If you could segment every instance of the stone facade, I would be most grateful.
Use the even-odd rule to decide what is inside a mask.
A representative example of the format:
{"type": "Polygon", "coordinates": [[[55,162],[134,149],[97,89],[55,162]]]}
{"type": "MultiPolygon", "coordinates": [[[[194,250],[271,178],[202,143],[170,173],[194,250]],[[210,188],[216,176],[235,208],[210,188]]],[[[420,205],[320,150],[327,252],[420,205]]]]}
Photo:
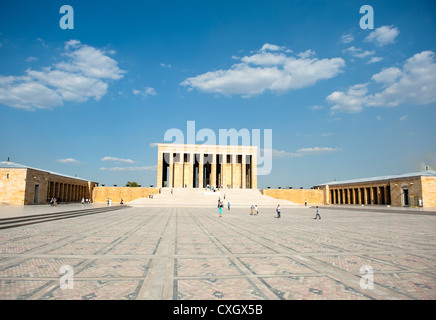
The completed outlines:
{"type": "Polygon", "coordinates": [[[290,201],[299,204],[316,205],[320,204],[324,204],[324,193],[322,190],[308,189],[265,189],[261,190],[262,194],[278,199],[282,199],[290,201]]]}
{"type": "Polygon", "coordinates": [[[79,202],[82,198],[91,199],[92,189],[98,183],[90,181],[33,168],[28,167],[9,162],[0,162],[0,203],[15,205],[42,204],[48,203],[52,197],[56,198],[58,202],[79,202]]]}
{"type": "Polygon", "coordinates": [[[157,144],[158,148],[157,181],[157,187],[182,188],[203,188],[208,186],[213,187],[251,189],[257,189],[257,146],[236,146],[202,145],[157,144]]]}
{"type": "Polygon", "coordinates": [[[325,204],[347,204],[370,205],[389,205],[399,207],[436,207],[436,171],[424,171],[420,172],[393,176],[378,177],[356,180],[333,182],[317,186],[315,188],[323,191],[325,204]]]}
{"type": "Polygon", "coordinates": [[[123,202],[126,203],[142,197],[147,197],[151,194],[155,195],[159,193],[159,188],[128,187],[94,187],[92,194],[92,201],[99,203],[106,202],[109,198],[115,203],[120,203],[121,199],[123,199],[123,202]]]}

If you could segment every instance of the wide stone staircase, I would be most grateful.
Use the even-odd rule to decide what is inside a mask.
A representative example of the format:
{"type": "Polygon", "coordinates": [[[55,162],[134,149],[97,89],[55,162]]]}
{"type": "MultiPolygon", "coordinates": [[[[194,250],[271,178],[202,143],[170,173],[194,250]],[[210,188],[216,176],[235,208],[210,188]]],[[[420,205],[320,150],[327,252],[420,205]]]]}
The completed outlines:
{"type": "Polygon", "coordinates": [[[249,208],[253,205],[257,205],[259,209],[267,207],[276,207],[279,203],[282,208],[289,207],[305,207],[298,204],[282,199],[277,199],[264,195],[258,189],[223,189],[215,192],[210,190],[200,189],[174,188],[162,188],[161,193],[153,195],[153,198],[139,198],[130,202],[126,203],[130,206],[137,207],[187,207],[217,207],[218,199],[222,201],[226,210],[228,201],[232,208],[249,208]]]}

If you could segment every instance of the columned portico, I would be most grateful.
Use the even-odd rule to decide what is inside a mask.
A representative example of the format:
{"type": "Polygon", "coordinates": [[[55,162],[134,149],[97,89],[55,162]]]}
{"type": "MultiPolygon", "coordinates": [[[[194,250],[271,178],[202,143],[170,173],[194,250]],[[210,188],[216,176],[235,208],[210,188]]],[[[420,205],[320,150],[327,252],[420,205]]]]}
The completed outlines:
{"type": "Polygon", "coordinates": [[[157,187],[184,188],[204,188],[208,186],[213,187],[245,189],[257,189],[257,146],[233,146],[181,144],[163,144],[158,144],[157,187]]]}

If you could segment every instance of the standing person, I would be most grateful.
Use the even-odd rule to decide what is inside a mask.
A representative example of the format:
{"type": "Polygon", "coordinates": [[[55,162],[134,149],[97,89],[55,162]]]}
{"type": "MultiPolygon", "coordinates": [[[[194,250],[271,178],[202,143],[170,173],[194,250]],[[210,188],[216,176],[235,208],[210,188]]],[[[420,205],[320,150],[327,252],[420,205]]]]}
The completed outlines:
{"type": "Polygon", "coordinates": [[[281,217],[280,213],[281,215],[281,209],[279,203],[276,209],[277,214],[277,218],[280,218],[281,217]]]}
{"type": "Polygon", "coordinates": [[[219,205],[219,217],[222,217],[222,207],[223,209],[222,201],[219,205]]]}
{"type": "Polygon", "coordinates": [[[112,204],[112,200],[113,199],[109,198],[109,206],[113,205],[112,204]]]}
{"type": "Polygon", "coordinates": [[[320,220],[321,218],[319,211],[320,211],[318,206],[316,206],[316,215],[314,219],[317,219],[319,217],[320,220]]]}
{"type": "Polygon", "coordinates": [[[228,205],[228,210],[230,210],[230,202],[228,202],[227,207],[228,205]]]}
{"type": "Polygon", "coordinates": [[[251,205],[251,211],[250,215],[253,215],[254,211],[254,205],[251,205]]]}
{"type": "Polygon", "coordinates": [[[258,207],[259,206],[255,205],[255,215],[258,215],[258,207]]]}

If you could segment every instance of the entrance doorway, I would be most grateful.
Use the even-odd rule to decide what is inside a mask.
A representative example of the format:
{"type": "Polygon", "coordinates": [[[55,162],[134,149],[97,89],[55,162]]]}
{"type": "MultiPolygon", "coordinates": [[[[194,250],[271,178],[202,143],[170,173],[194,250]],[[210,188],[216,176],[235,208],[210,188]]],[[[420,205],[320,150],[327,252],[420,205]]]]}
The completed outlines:
{"type": "Polygon", "coordinates": [[[39,195],[39,185],[37,184],[35,184],[34,193],[34,203],[38,203],[39,195]]]}
{"type": "Polygon", "coordinates": [[[409,189],[403,189],[403,206],[410,206],[409,195],[409,189]]]}

